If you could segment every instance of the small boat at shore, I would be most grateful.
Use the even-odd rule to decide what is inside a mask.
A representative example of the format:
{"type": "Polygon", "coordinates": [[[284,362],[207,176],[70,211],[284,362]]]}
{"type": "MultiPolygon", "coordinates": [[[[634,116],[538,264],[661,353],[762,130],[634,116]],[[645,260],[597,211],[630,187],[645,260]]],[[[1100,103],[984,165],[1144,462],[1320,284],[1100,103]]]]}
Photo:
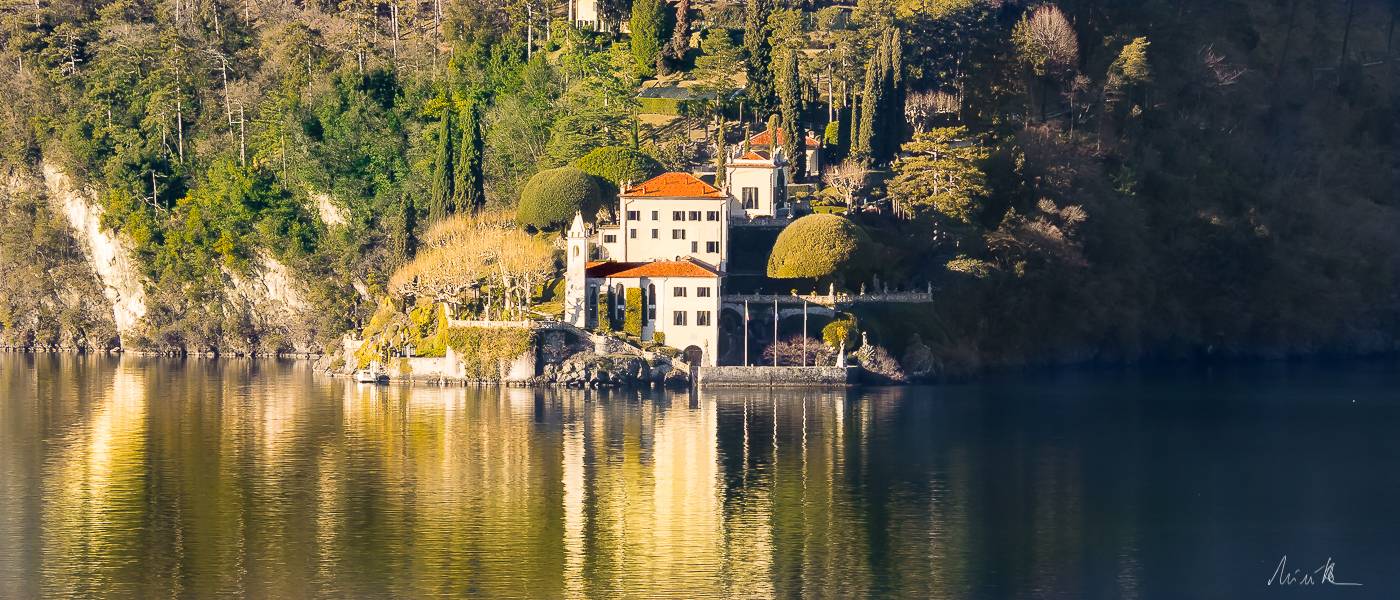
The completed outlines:
{"type": "Polygon", "coordinates": [[[354,371],[354,378],[357,383],[384,383],[388,381],[388,375],[384,371],[378,362],[372,362],[365,368],[354,371]]]}

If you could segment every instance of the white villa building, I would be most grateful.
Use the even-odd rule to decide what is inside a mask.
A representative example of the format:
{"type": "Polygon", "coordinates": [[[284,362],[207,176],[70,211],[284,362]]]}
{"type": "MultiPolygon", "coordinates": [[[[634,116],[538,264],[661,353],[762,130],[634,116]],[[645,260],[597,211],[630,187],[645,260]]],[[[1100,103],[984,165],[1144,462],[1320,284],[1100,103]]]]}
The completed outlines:
{"type": "MultiPolygon", "coordinates": [[[[731,222],[791,216],[784,211],[787,170],[781,147],[771,147],[771,138],[766,131],[750,138],[750,151],[738,151],[727,164],[723,191],[688,173],[668,172],[620,191],[615,222],[589,229],[579,213],[568,230],[564,320],[580,328],[595,328],[599,322],[599,311],[614,311],[611,322],[625,323],[628,290],[640,290],[642,341],[664,338],[665,345],[681,349],[689,362],[714,367],[719,351],[719,321],[724,278],[728,267],[731,222]]],[[[819,143],[808,137],[808,166],[814,173],[819,161],[819,143]]]]}
{"type": "Polygon", "coordinates": [[[730,216],[730,200],[724,192],[687,173],[669,172],[623,190],[619,195],[618,220],[616,224],[601,226],[598,231],[600,258],[626,262],[641,262],[692,257],[722,272],[727,267],[728,223],[730,216]]]}
{"type": "Polygon", "coordinates": [[[723,273],[711,265],[689,256],[638,261],[594,261],[587,259],[592,245],[581,214],[577,214],[568,233],[565,304],[565,320],[579,328],[597,327],[600,310],[613,310],[612,322],[623,323],[626,317],[627,289],[640,289],[641,308],[642,340],[655,340],[661,333],[666,345],[682,349],[687,359],[705,366],[714,366],[718,347],[720,301],[723,273]]]}

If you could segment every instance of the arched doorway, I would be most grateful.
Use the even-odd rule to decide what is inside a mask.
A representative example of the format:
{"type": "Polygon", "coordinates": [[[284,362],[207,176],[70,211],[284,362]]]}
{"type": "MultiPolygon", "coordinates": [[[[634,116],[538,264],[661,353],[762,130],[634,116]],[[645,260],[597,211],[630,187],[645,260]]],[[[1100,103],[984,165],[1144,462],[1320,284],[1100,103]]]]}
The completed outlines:
{"type": "Polygon", "coordinates": [[[691,345],[685,348],[683,352],[684,360],[694,367],[701,365],[703,360],[703,350],[697,346],[691,345]]]}

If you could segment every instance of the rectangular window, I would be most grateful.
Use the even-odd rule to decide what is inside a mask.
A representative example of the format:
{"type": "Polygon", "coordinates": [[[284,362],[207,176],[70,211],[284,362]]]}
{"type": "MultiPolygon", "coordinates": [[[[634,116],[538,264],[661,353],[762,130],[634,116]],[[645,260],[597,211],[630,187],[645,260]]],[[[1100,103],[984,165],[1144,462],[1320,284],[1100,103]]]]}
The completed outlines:
{"type": "Polygon", "coordinates": [[[711,297],[711,288],[707,287],[697,287],[697,297],[711,297]]]}
{"type": "Polygon", "coordinates": [[[603,242],[606,244],[616,243],[618,237],[614,234],[605,234],[603,237],[603,242]]]}
{"type": "Polygon", "coordinates": [[[687,324],[686,313],[685,311],[673,311],[673,324],[679,326],[684,326],[687,324]]]}
{"type": "Polygon", "coordinates": [[[654,239],[659,239],[659,230],[657,229],[652,229],[651,232],[651,238],[654,239]]]}
{"type": "Polygon", "coordinates": [[[720,221],[720,211],[707,211],[706,216],[706,221],[720,221]]]}
{"type": "Polygon", "coordinates": [[[686,239],[686,230],[682,229],[673,229],[673,240],[682,240],[686,239]]]}
{"type": "Polygon", "coordinates": [[[715,241],[707,241],[706,244],[706,252],[711,253],[719,253],[719,243],[715,241]]]}
{"type": "Polygon", "coordinates": [[[687,288],[679,286],[673,288],[673,297],[687,297],[687,288]]]}
{"type": "Polygon", "coordinates": [[[657,211],[651,211],[651,220],[655,221],[659,220],[659,212],[657,211]]]}
{"type": "Polygon", "coordinates": [[[673,211],[673,215],[672,220],[675,221],[685,221],[685,211],[673,211]]]}
{"type": "Polygon", "coordinates": [[[688,215],[688,219],[692,221],[701,221],[701,211],[689,211],[688,215]]]}
{"type": "Polygon", "coordinates": [[[637,238],[637,229],[633,228],[629,230],[629,236],[632,240],[637,238]]]}
{"type": "Polygon", "coordinates": [[[758,209],[758,187],[744,187],[742,190],[743,209],[758,209]]]}
{"type": "Polygon", "coordinates": [[[706,326],[710,325],[711,311],[697,311],[696,326],[706,326]]]}
{"type": "Polygon", "coordinates": [[[692,241],[691,244],[691,252],[693,253],[697,253],[698,251],[698,242],[696,241],[692,241]]]}
{"type": "Polygon", "coordinates": [[[640,220],[640,211],[627,211],[627,220],[640,220]]]}

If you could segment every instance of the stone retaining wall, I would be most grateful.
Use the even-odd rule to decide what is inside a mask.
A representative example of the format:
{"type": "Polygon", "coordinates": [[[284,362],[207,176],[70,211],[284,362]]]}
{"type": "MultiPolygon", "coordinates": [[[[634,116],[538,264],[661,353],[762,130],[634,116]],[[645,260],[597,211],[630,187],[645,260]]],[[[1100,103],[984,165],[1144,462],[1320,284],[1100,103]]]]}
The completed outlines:
{"type": "Polygon", "coordinates": [[[699,367],[697,384],[700,387],[750,386],[783,387],[844,387],[853,385],[859,381],[859,369],[855,367],[837,367],[829,366],[805,367],[738,366],[699,367]]]}

